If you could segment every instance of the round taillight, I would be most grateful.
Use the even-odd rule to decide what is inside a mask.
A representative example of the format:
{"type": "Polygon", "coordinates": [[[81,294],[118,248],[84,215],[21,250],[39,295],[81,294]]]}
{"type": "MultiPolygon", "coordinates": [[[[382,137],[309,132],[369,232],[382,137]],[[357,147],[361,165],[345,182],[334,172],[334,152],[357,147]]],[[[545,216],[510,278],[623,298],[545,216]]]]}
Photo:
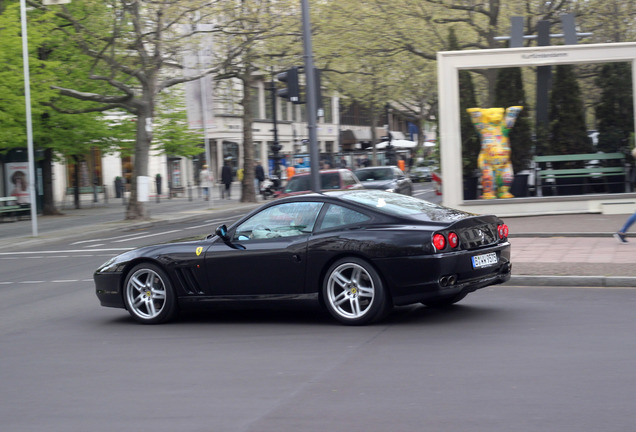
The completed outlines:
{"type": "Polygon", "coordinates": [[[458,246],[459,242],[459,240],[457,234],[453,232],[450,232],[448,236],[448,241],[451,248],[455,248],[458,246]]]}
{"type": "Polygon", "coordinates": [[[498,226],[498,234],[500,239],[504,239],[508,237],[509,231],[508,226],[504,224],[498,226]]]}
{"type": "Polygon", "coordinates": [[[438,233],[433,236],[433,244],[436,250],[442,250],[444,249],[446,245],[446,241],[445,237],[441,234],[438,233]]]}

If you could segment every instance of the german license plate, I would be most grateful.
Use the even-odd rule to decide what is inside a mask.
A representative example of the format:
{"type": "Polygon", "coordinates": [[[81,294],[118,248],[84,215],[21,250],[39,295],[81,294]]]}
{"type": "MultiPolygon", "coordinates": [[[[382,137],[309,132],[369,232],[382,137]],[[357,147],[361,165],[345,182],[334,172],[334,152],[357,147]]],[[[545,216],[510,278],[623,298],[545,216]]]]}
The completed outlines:
{"type": "Polygon", "coordinates": [[[498,260],[496,252],[491,252],[491,253],[473,256],[472,259],[473,268],[479,268],[491,266],[497,264],[498,260]]]}

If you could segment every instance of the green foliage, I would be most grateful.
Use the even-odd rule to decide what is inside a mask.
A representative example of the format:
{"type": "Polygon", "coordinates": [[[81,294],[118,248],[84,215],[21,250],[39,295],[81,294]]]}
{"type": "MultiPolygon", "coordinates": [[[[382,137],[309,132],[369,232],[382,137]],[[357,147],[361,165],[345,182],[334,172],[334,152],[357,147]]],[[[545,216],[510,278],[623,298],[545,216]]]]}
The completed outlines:
{"type": "Polygon", "coordinates": [[[515,125],[512,129],[509,136],[511,151],[511,160],[513,167],[515,173],[529,168],[529,164],[533,154],[532,128],[529,115],[531,107],[526,98],[525,91],[523,85],[522,73],[520,68],[503,68],[498,70],[498,73],[495,90],[495,106],[505,108],[512,106],[524,106],[516,121],[515,125]]]}
{"type": "Polygon", "coordinates": [[[601,90],[601,98],[599,103],[596,107],[596,112],[599,136],[597,148],[602,151],[609,152],[626,151],[629,147],[629,138],[634,129],[634,116],[631,68],[628,63],[610,63],[602,66],[601,72],[596,81],[601,90]]]}
{"type": "Polygon", "coordinates": [[[580,89],[573,65],[557,65],[555,70],[550,102],[550,111],[549,115],[550,125],[549,153],[557,155],[588,153],[594,151],[587,132],[580,89]]]}
{"type": "Polygon", "coordinates": [[[204,151],[202,147],[203,138],[201,130],[197,130],[189,129],[185,104],[184,92],[180,90],[182,86],[170,89],[158,99],[156,125],[154,133],[155,143],[155,148],[160,150],[163,154],[172,155],[193,156],[201,154],[204,151]]]}
{"type": "MultiPolygon", "coordinates": [[[[478,107],[478,103],[472,78],[470,71],[461,70],[458,77],[459,83],[460,126],[462,145],[463,177],[466,178],[473,176],[478,169],[478,156],[481,150],[481,144],[479,134],[475,129],[467,109],[478,107]]],[[[448,50],[452,51],[459,50],[459,45],[454,28],[450,28],[448,38],[448,50]]]]}
{"type": "MultiPolygon", "coordinates": [[[[34,146],[39,149],[53,149],[55,155],[76,156],[85,154],[90,147],[104,147],[110,144],[104,138],[107,134],[107,124],[100,113],[91,113],[72,115],[61,114],[50,107],[51,102],[59,97],[56,91],[50,89],[51,85],[76,80],[81,71],[86,71],[90,66],[78,50],[65,43],[61,32],[55,31],[57,20],[52,12],[44,12],[32,9],[28,14],[29,63],[33,136],[34,146]]],[[[0,16],[0,38],[3,42],[3,48],[0,52],[0,131],[0,148],[4,151],[16,147],[26,147],[26,110],[25,106],[22,55],[22,43],[19,7],[17,3],[8,6],[0,16]]],[[[73,107],[81,107],[82,103],[78,101],[73,107]]]]}

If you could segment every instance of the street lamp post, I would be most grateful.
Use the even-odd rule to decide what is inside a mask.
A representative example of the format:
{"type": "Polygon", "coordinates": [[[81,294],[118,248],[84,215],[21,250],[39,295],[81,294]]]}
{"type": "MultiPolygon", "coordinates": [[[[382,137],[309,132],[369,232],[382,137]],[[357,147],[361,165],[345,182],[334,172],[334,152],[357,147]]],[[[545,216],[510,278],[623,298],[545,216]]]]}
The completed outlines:
{"type": "Polygon", "coordinates": [[[32,227],[32,233],[33,237],[38,237],[37,217],[35,187],[35,169],[33,144],[32,121],[31,107],[30,86],[27,28],[26,13],[26,7],[25,0],[20,0],[21,22],[23,59],[25,98],[26,117],[27,139],[28,161],[30,175],[29,176],[28,186],[29,190],[32,227]]]}

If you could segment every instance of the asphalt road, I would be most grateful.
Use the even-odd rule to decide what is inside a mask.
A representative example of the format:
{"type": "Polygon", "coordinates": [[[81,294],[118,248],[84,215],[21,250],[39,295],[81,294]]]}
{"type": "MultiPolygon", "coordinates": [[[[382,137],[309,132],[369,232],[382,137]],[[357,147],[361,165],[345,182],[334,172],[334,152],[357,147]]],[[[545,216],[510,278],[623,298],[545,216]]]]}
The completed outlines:
{"type": "Polygon", "coordinates": [[[492,287],[474,293],[446,312],[419,306],[399,308],[379,324],[355,328],[339,326],[314,303],[222,304],[186,311],[176,323],[158,326],[136,325],[124,310],[99,307],[90,275],[97,266],[123,249],[175,238],[202,235],[237,215],[220,215],[175,226],[155,226],[144,230],[50,243],[44,249],[31,248],[0,253],[0,417],[3,431],[215,431],[265,432],[270,431],[379,431],[489,431],[621,432],[633,429],[636,419],[631,398],[636,387],[635,289],[492,287]]]}
{"type": "MultiPolygon", "coordinates": [[[[282,303],[257,306],[220,306],[189,312],[173,325],[145,326],[135,324],[123,310],[100,308],[88,280],[70,283],[13,285],[0,287],[1,356],[0,417],[5,431],[317,431],[537,431],[631,431],[636,421],[632,398],[635,385],[634,290],[494,287],[470,295],[461,304],[444,312],[417,306],[397,309],[384,322],[368,327],[341,327],[313,304],[290,305],[282,303]]],[[[83,263],[78,263],[70,277],[76,277],[83,263]]]]}

